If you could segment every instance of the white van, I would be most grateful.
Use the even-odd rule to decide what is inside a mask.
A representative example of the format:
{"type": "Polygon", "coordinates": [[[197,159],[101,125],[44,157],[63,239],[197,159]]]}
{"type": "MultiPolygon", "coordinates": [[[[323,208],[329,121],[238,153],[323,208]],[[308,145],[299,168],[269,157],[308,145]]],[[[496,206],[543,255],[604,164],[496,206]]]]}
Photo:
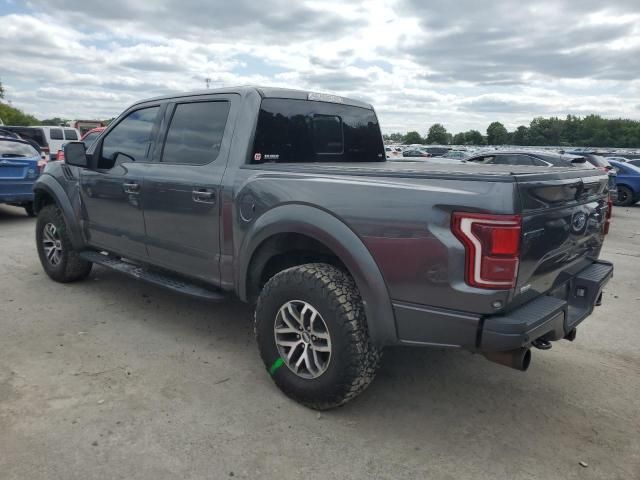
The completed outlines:
{"type": "Polygon", "coordinates": [[[1,128],[12,131],[28,141],[35,142],[43,153],[46,160],[54,159],[58,151],[62,149],[62,145],[70,141],[79,141],[81,137],[79,130],[71,127],[45,126],[4,126],[1,128]]]}

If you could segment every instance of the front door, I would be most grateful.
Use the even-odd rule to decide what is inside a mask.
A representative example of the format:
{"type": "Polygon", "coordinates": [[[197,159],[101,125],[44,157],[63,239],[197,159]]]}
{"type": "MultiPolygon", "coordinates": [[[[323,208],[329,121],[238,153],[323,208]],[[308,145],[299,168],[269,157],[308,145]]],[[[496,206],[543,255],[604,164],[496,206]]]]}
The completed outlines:
{"type": "Polygon", "coordinates": [[[90,245],[124,256],[141,259],[148,257],[145,242],[145,226],[141,198],[145,170],[150,160],[160,107],[156,105],[135,110],[129,113],[112,128],[96,148],[93,154],[97,156],[97,170],[82,170],[80,177],[81,196],[84,209],[84,225],[90,245]]]}
{"type": "Polygon", "coordinates": [[[158,142],[154,163],[150,164],[145,176],[143,191],[148,252],[151,263],[213,283],[219,283],[220,231],[220,186],[226,165],[231,134],[229,119],[233,95],[210,95],[205,97],[185,98],[168,105],[165,114],[167,127],[163,133],[163,142],[158,142]]]}

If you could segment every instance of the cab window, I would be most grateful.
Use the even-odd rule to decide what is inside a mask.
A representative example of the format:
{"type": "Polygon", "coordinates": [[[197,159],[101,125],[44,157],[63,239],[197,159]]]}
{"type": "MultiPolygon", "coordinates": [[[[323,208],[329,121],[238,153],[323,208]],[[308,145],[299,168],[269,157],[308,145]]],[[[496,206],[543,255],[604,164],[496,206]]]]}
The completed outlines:
{"type": "Polygon", "coordinates": [[[130,157],[130,161],[143,162],[147,161],[152,140],[153,127],[159,111],[159,106],[156,106],[137,110],[130,113],[109,132],[104,139],[98,168],[111,168],[118,154],[123,154],[130,157]]]}

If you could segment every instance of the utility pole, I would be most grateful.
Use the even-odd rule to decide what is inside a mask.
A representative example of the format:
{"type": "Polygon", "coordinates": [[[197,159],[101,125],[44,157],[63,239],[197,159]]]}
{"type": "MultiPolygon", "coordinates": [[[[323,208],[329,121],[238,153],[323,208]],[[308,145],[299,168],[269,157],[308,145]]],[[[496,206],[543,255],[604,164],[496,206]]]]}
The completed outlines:
{"type": "Polygon", "coordinates": [[[206,88],[208,89],[210,88],[211,78],[208,77],[206,78],[205,79],[206,88]]]}

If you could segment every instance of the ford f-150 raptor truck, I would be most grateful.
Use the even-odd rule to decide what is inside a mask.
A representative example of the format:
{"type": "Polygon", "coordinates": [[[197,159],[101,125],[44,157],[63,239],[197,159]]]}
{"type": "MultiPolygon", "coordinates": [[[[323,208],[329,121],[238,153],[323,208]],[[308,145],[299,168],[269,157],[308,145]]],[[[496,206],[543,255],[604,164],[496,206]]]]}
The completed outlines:
{"type": "Polygon", "coordinates": [[[240,87],[161,97],[135,103],[116,119],[86,151],[83,143],[67,143],[64,162],[51,162],[35,186],[37,250],[45,271],[54,281],[69,282],[86,278],[95,263],[173,290],[217,302],[232,294],[255,305],[255,335],[265,367],[283,393],[312,408],[325,409],[341,405],[360,393],[373,379],[384,346],[403,345],[462,348],[523,371],[529,366],[532,347],[549,348],[552,340],[575,339],[577,326],[601,302],[602,288],[613,274],[612,264],[598,259],[611,216],[606,174],[594,169],[387,161],[376,113],[369,104],[336,96],[283,89],[240,87]]]}

